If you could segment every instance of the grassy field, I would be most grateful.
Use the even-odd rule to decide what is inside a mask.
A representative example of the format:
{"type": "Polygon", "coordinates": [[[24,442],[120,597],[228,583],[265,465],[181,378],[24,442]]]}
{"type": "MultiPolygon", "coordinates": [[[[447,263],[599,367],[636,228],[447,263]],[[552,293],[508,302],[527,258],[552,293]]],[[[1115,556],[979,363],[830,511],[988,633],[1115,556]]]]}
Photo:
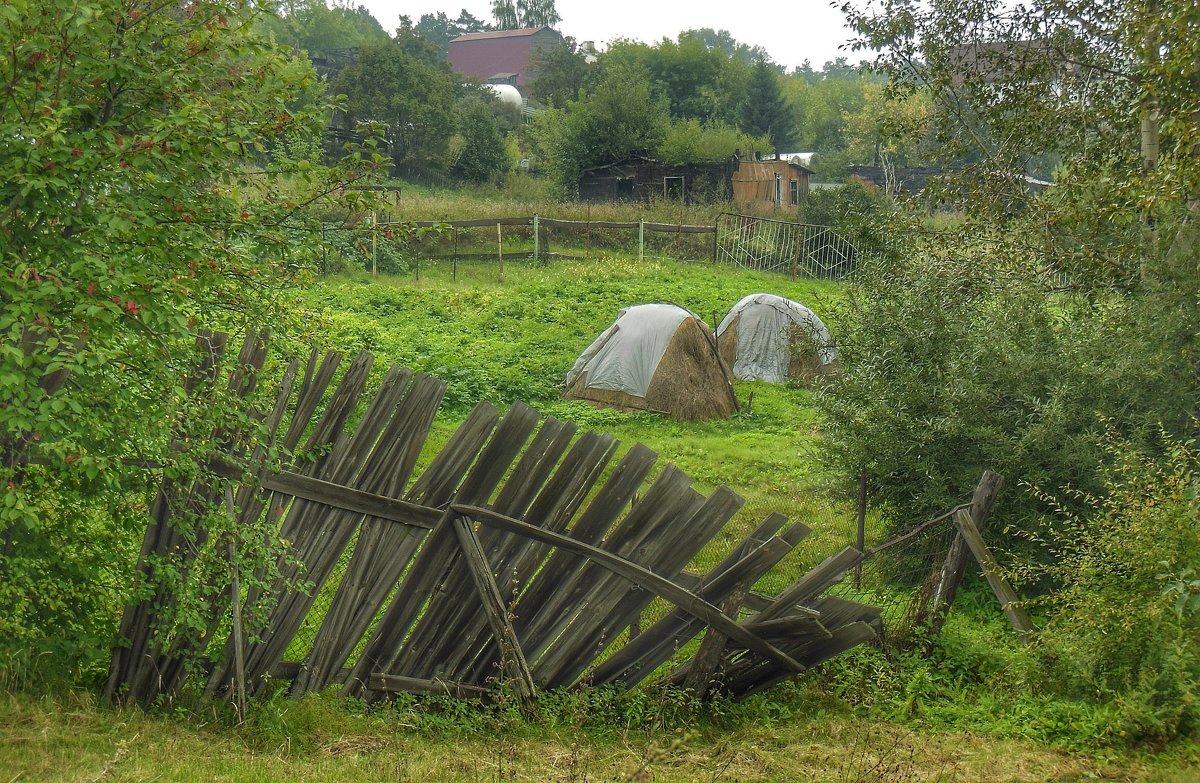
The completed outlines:
{"type": "Polygon", "coordinates": [[[89,695],[50,699],[0,693],[0,778],[9,783],[76,781],[277,783],[374,781],[479,783],[495,781],[658,781],[669,783],[696,781],[916,782],[1063,783],[1092,780],[1192,783],[1196,758],[1182,754],[1114,756],[1073,754],[1027,742],[991,738],[969,731],[936,731],[911,728],[898,723],[863,719],[800,691],[792,691],[771,711],[729,716],[723,721],[628,730],[598,731],[567,714],[535,724],[459,715],[451,708],[438,716],[386,710],[370,713],[327,696],[260,706],[252,720],[236,728],[210,713],[150,715],[134,710],[112,710],[96,705],[89,695]]]}
{"type": "MultiPolygon", "coordinates": [[[[1200,749],[1179,742],[1159,756],[1121,742],[1120,705],[1057,701],[1040,696],[1035,653],[1018,646],[988,594],[969,592],[961,598],[934,656],[920,656],[862,648],[804,679],[741,703],[697,707],[682,697],[645,690],[620,698],[607,693],[547,694],[535,719],[459,702],[403,700],[377,711],[324,694],[293,702],[279,697],[255,704],[240,725],[223,705],[185,703],[157,714],[99,706],[90,693],[67,690],[52,698],[21,683],[0,682],[0,783],[23,781],[649,781],[1079,781],[1095,779],[1176,783],[1199,780],[1200,749]]],[[[672,300],[713,321],[745,294],[764,290],[797,299],[828,317],[841,292],[838,284],[798,281],[700,264],[603,258],[582,262],[508,265],[501,280],[490,265],[464,266],[453,280],[445,267],[429,269],[422,279],[350,276],[320,280],[301,295],[311,342],[325,348],[376,353],[376,379],[391,362],[441,375],[450,385],[424,459],[433,453],[476,401],[527,401],[545,413],[618,435],[625,449],[640,440],[691,475],[701,491],[725,483],[748,499],[746,508],[700,559],[711,559],[729,548],[742,530],[776,509],[815,528],[785,578],[849,541],[853,512],[819,458],[820,424],[805,388],[735,383],[744,410],[729,421],[682,424],[658,416],[597,409],[560,398],[562,379],[579,352],[628,304],[672,300]]]]}
{"type": "Polygon", "coordinates": [[[563,379],[580,352],[614,320],[621,307],[648,302],[675,302],[714,324],[745,294],[768,291],[792,298],[827,316],[840,291],[838,283],[800,280],[712,265],[602,257],[594,260],[508,265],[502,282],[490,265],[463,267],[454,281],[444,264],[422,278],[350,276],[323,281],[308,291],[304,299],[313,312],[313,338],[333,348],[371,350],[383,365],[395,363],[437,375],[449,381],[446,401],[430,445],[438,445],[476,402],[483,399],[504,407],[516,400],[525,401],[544,413],[617,436],[625,449],[640,441],[660,454],[660,466],[671,462],[689,474],[704,493],[724,483],[748,501],[733,523],[702,556],[702,562],[724,555],[736,538],[774,510],[805,520],[815,532],[804,545],[805,562],[814,561],[853,540],[853,508],[836,499],[818,453],[817,423],[807,389],[754,382],[734,382],[743,410],[730,420],[682,424],[655,414],[615,411],[561,398],[563,379]]]}

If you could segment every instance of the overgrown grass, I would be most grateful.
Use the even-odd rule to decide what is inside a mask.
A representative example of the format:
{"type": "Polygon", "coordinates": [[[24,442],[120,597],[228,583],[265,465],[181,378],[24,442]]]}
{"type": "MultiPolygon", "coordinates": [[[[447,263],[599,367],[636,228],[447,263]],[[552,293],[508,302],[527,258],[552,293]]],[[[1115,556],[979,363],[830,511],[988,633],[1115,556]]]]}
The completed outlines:
{"type": "Polygon", "coordinates": [[[328,346],[372,351],[382,365],[401,364],[448,380],[446,403],[430,445],[438,446],[471,406],[483,399],[504,407],[516,400],[526,401],[544,413],[618,436],[623,450],[641,441],[690,475],[703,492],[725,483],[748,500],[735,522],[700,556],[700,567],[725,554],[737,538],[773,510],[806,520],[815,532],[806,548],[814,559],[852,541],[852,508],[835,500],[817,452],[818,426],[805,388],[752,382],[734,383],[743,410],[730,420],[682,424],[656,414],[597,409],[585,403],[560,399],[564,377],[581,351],[614,320],[621,307],[648,302],[673,302],[686,307],[714,325],[742,296],[763,290],[801,301],[821,314],[840,293],[838,283],[801,280],[714,265],[606,257],[593,260],[507,266],[502,281],[489,269],[467,268],[456,280],[442,274],[421,279],[351,276],[322,281],[305,296],[313,310],[314,338],[328,346]]]}
{"type": "Polygon", "coordinates": [[[792,688],[773,698],[683,726],[589,726],[589,705],[563,703],[537,721],[482,717],[472,709],[451,703],[366,712],[354,704],[325,695],[261,705],[251,722],[234,728],[214,711],[150,715],[131,709],[110,711],[88,697],[70,693],[54,700],[0,693],[0,769],[6,781],[235,781],[239,783],[375,781],[445,781],[469,783],[488,781],[813,781],[817,783],[939,781],[990,781],[1020,783],[1097,779],[1167,783],[1191,782],[1196,756],[1180,753],[1165,757],[1090,758],[1066,754],[1025,742],[990,739],[969,731],[913,730],[897,723],[856,717],[818,694],[792,688]]]}

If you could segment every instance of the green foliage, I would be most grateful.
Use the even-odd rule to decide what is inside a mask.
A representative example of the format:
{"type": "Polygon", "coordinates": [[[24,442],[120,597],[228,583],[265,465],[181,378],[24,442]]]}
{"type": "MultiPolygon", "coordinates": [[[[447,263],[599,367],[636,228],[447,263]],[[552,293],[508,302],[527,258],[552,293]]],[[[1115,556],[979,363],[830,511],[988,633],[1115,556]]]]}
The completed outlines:
{"type": "Polygon", "coordinates": [[[752,137],[731,126],[718,123],[704,125],[693,119],[672,122],[659,149],[657,157],[663,162],[677,164],[730,161],[737,152],[751,158],[754,152],[767,152],[770,148],[770,141],[764,137],[752,137]]]}
{"type": "Polygon", "coordinates": [[[398,170],[413,173],[439,168],[455,127],[454,114],[456,78],[445,61],[435,54],[431,57],[417,46],[421,39],[410,37],[411,47],[393,41],[361,47],[355,62],[342,69],[331,83],[330,89],[347,97],[342,123],[347,131],[356,132],[362,123],[384,123],[393,164],[398,170]]]}
{"type": "Polygon", "coordinates": [[[530,99],[551,106],[563,107],[570,101],[578,98],[588,76],[590,67],[583,53],[579,51],[573,39],[567,38],[561,43],[534,48],[530,55],[529,71],[536,74],[528,89],[530,99]]]}
{"type": "Polygon", "coordinates": [[[129,463],[159,461],[169,475],[188,474],[211,455],[217,412],[182,388],[183,377],[199,358],[193,347],[197,327],[240,331],[269,322],[284,332],[293,324],[286,287],[304,272],[305,255],[290,252],[298,234],[314,247],[311,204],[346,181],[347,172],[333,172],[284,154],[271,163],[267,149],[283,138],[312,138],[321,128],[329,107],[292,105],[317,81],[311,68],[288,58],[254,30],[259,13],[238,2],[198,2],[185,14],[168,7],[106,0],[84,5],[66,2],[11,2],[0,8],[0,43],[11,55],[9,85],[0,109],[0,303],[0,452],[0,486],[6,487],[0,514],[0,587],[9,608],[0,645],[28,649],[32,660],[52,649],[59,672],[91,666],[114,619],[116,593],[128,585],[131,566],[128,536],[146,509],[125,493],[144,491],[147,476],[129,463]],[[184,421],[194,437],[168,450],[184,421]],[[45,388],[65,377],[62,388],[51,395],[45,388]],[[21,465],[27,454],[39,464],[21,465]]]}
{"type": "Polygon", "coordinates": [[[1114,467],[1107,474],[1103,499],[1089,499],[1086,513],[1061,512],[1037,539],[1053,554],[1048,565],[1030,572],[1030,578],[1049,579],[1061,587],[1038,601],[1051,611],[1051,622],[1040,637],[1064,685],[1078,693],[1095,694],[1117,705],[1120,732],[1134,741],[1160,743],[1200,729],[1200,611],[1195,600],[1197,589],[1186,574],[1200,559],[1196,522],[1200,517],[1200,456],[1191,444],[1170,441],[1164,454],[1149,456],[1123,442],[1109,446],[1114,467]]]}
{"type": "Polygon", "coordinates": [[[562,20],[556,9],[554,0],[492,0],[491,7],[496,29],[502,30],[528,28],[542,26],[551,26],[562,20]]]}
{"type": "Polygon", "coordinates": [[[443,55],[447,54],[449,41],[459,36],[470,33],[483,32],[491,29],[487,23],[473,16],[463,8],[456,19],[450,19],[446,13],[441,11],[423,14],[413,28],[414,33],[425,39],[438,48],[443,55]]]}
{"type": "Polygon", "coordinates": [[[621,161],[634,156],[653,156],[663,141],[669,123],[666,106],[653,100],[645,71],[609,69],[590,94],[568,104],[565,110],[544,111],[537,119],[534,135],[546,158],[549,171],[559,195],[567,196],[573,193],[583,172],[595,166],[621,161]]]}
{"type": "Polygon", "coordinates": [[[336,5],[331,9],[326,0],[280,0],[277,9],[278,15],[264,15],[258,23],[281,44],[314,55],[336,50],[352,48],[388,40],[388,34],[364,6],[336,5]]]}
{"type": "MultiPolygon", "coordinates": [[[[795,112],[792,122],[796,132],[795,144],[803,150],[829,154],[844,150],[848,144],[843,134],[844,117],[858,113],[864,108],[867,85],[877,78],[864,69],[847,65],[844,57],[827,64],[819,71],[801,70],[782,79],[783,92],[795,112]]],[[[837,181],[841,178],[827,178],[822,181],[837,181]]]]}
{"type": "Polygon", "coordinates": [[[482,100],[473,100],[460,107],[458,123],[459,141],[461,145],[457,159],[450,168],[452,174],[469,182],[481,183],[498,181],[512,168],[504,139],[499,129],[492,107],[482,100]]]}
{"type": "Polygon", "coordinates": [[[760,60],[753,69],[740,111],[739,126],[746,133],[753,136],[766,136],[775,150],[781,151],[792,143],[794,134],[792,113],[780,86],[778,72],[765,60],[760,60]]]}

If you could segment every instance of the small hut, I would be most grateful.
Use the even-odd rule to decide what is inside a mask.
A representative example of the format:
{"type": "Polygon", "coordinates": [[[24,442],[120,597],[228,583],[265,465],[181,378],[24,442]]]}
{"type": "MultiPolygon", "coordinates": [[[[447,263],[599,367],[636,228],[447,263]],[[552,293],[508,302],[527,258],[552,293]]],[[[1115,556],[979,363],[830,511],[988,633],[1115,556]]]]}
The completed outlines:
{"type": "Polygon", "coordinates": [[[794,301],[772,294],[759,293],[746,296],[733,307],[718,326],[717,339],[722,358],[731,367],[734,377],[743,380],[761,379],[771,383],[784,383],[788,378],[809,379],[826,371],[836,357],[837,350],[832,346],[829,331],[819,317],[808,308],[794,301]]]}
{"type": "Polygon", "coordinates": [[[696,314],[672,304],[646,304],[622,309],[614,323],[581,354],[566,378],[565,398],[586,400],[599,406],[659,412],[680,420],[698,420],[730,417],[738,408],[728,369],[719,356],[711,331],[696,314]]]}

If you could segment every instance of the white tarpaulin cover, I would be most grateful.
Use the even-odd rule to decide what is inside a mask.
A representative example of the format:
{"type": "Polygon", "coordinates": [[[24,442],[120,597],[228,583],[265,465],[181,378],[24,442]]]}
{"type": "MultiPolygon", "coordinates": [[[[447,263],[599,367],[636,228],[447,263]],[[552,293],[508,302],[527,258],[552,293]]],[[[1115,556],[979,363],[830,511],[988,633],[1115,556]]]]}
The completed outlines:
{"type": "Polygon", "coordinates": [[[821,320],[808,308],[794,301],[772,294],[759,293],[746,296],[733,307],[719,325],[717,334],[718,344],[728,327],[736,320],[735,360],[731,369],[734,377],[743,380],[761,379],[771,383],[782,383],[786,381],[791,360],[790,328],[797,326],[804,329],[818,347],[818,358],[824,366],[836,357],[837,350],[830,345],[830,334],[821,320]]]}
{"type": "Polygon", "coordinates": [[[580,356],[566,378],[566,386],[570,386],[583,374],[586,387],[623,392],[640,397],[645,397],[655,371],[681,322],[693,316],[688,311],[675,305],[663,304],[645,304],[622,309],[613,325],[599,336],[580,356]]]}

